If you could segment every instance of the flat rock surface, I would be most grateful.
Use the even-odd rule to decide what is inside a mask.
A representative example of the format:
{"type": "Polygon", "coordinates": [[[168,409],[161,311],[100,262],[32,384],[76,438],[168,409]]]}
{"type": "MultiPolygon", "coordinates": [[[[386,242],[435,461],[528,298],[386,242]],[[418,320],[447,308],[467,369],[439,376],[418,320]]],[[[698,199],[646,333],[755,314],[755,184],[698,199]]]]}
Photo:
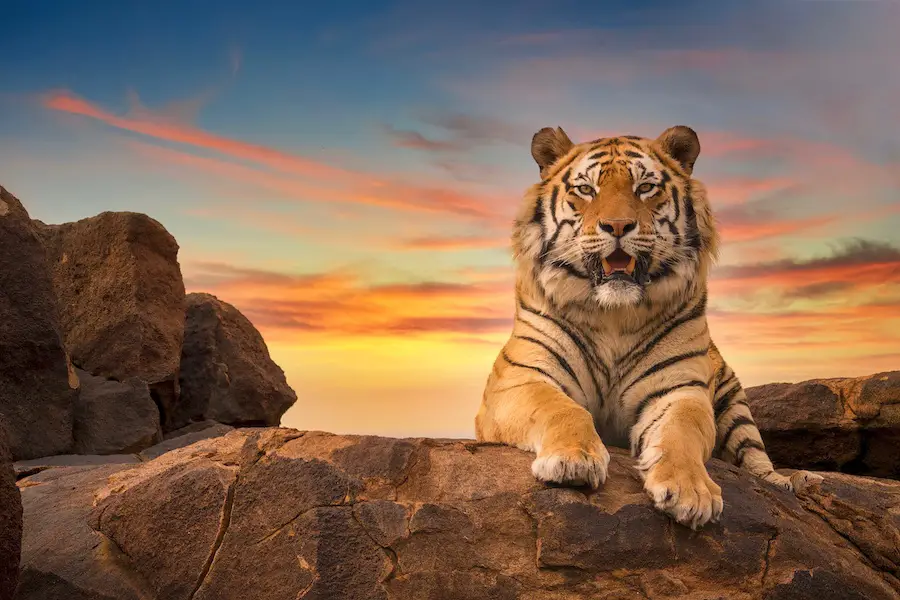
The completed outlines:
{"type": "Polygon", "coordinates": [[[271,358],[262,336],[245,316],[233,306],[205,293],[187,294],[186,304],[185,332],[181,364],[180,398],[170,423],[173,428],[183,427],[190,422],[206,419],[237,426],[279,425],[282,414],[296,401],[296,393],[287,383],[284,372],[271,358]]]}
{"type": "Polygon", "coordinates": [[[821,487],[798,499],[717,460],[709,462],[711,476],[722,486],[725,508],[722,520],[695,533],[653,510],[628,455],[613,448],[609,479],[598,492],[541,485],[530,474],[531,454],[512,448],[476,442],[348,436],[275,428],[238,430],[173,451],[138,466],[108,465],[65,474],[69,469],[52,469],[21,480],[26,516],[24,565],[28,585],[18,598],[153,598],[170,600],[207,599],[525,599],[529,600],[682,598],[687,599],[900,599],[900,482],[826,473],[821,487]]]}
{"type": "Polygon", "coordinates": [[[65,343],[75,365],[96,376],[122,381],[137,376],[148,384],[163,413],[163,421],[177,398],[178,370],[183,337],[185,292],[178,260],[178,244],[160,223],[144,214],[128,212],[105,212],[96,216],[60,225],[35,224],[47,246],[54,287],[58,299],[65,343]]]}
{"type": "Polygon", "coordinates": [[[855,378],[838,378],[811,380],[798,383],[774,383],[748,388],[746,394],[768,452],[776,465],[797,468],[836,470],[879,477],[900,478],[900,370],[855,378]]]}
{"type": "Polygon", "coordinates": [[[44,245],[22,203],[0,186],[0,413],[5,419],[12,456],[18,460],[71,451],[72,444],[72,408],[77,384],[70,385],[69,371],[60,322],[44,245]]]}

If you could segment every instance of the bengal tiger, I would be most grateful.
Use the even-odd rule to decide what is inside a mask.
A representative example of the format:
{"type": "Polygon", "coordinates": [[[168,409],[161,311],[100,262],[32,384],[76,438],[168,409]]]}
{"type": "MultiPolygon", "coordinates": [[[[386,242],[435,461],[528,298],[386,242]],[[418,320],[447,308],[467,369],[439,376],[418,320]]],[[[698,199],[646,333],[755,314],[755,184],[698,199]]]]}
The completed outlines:
{"type": "Polygon", "coordinates": [[[477,439],[508,444],[537,453],[531,469],[538,481],[597,487],[605,481],[610,458],[603,441],[630,448],[646,490],[656,508],[694,529],[719,518],[723,509],[721,489],[709,476],[704,463],[715,455],[782,489],[796,491],[823,478],[802,470],[787,478],[773,468],[737,377],[711,341],[706,318],[708,273],[717,256],[718,236],[704,185],[691,176],[701,148],[697,133],[687,126],[674,126],[655,139],[624,135],[575,145],[561,128],[543,128],[532,137],[531,153],[540,170],[540,181],[528,188],[513,227],[512,242],[516,273],[516,310],[512,333],[493,365],[475,421],[477,439]]]}

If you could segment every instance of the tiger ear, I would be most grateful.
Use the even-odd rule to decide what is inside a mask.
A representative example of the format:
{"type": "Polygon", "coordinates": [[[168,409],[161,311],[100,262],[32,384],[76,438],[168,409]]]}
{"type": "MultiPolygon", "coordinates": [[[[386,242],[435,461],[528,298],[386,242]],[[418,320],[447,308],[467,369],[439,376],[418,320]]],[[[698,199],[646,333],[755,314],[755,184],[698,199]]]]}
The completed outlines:
{"type": "Polygon", "coordinates": [[[674,126],[664,131],[657,139],[657,141],[665,152],[679,163],[689,176],[691,174],[696,160],[700,152],[700,144],[699,139],[695,131],[689,127],[685,126],[674,126]]]}
{"type": "Polygon", "coordinates": [[[548,169],[561,157],[568,153],[574,145],[570,139],[561,127],[554,128],[546,127],[535,133],[532,140],[531,151],[532,156],[539,167],[541,176],[544,177],[548,169]]]}

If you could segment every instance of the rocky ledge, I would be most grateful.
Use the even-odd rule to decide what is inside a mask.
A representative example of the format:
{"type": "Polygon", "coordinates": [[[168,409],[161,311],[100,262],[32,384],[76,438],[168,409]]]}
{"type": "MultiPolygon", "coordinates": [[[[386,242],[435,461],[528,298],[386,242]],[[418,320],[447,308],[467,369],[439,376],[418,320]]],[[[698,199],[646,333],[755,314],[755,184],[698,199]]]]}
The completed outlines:
{"type": "Polygon", "coordinates": [[[814,379],[797,383],[774,383],[746,389],[748,400],[769,454],[776,465],[817,470],[832,470],[879,477],[900,478],[900,372],[894,371],[853,378],[814,379]]]}
{"type": "Polygon", "coordinates": [[[722,487],[726,507],[721,522],[693,533],[652,509],[631,460],[623,451],[613,450],[609,480],[598,492],[539,484],[530,475],[531,454],[513,448],[465,441],[360,437],[272,428],[237,430],[172,451],[146,463],[49,468],[19,480],[26,514],[19,600],[56,598],[144,600],[361,599],[559,600],[564,599],[897,599],[900,593],[900,482],[825,472],[823,485],[798,499],[715,459],[709,463],[711,475],[722,487]]]}

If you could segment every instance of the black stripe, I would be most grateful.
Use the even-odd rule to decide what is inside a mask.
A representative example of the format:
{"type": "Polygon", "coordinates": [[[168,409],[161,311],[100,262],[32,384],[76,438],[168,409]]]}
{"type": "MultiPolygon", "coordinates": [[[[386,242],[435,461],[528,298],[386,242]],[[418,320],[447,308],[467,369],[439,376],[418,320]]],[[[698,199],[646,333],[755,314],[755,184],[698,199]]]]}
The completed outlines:
{"type": "Polygon", "coordinates": [[[672,199],[674,204],[675,214],[675,221],[679,220],[680,214],[680,195],[677,188],[673,186],[671,191],[672,199]]]}
{"type": "Polygon", "coordinates": [[[641,433],[638,440],[636,447],[633,451],[634,457],[640,457],[644,447],[645,437],[652,427],[667,414],[669,410],[676,402],[673,401],[661,411],[661,413],[647,425],[641,433]]]}
{"type": "Polygon", "coordinates": [[[572,265],[568,263],[554,260],[550,264],[555,267],[560,268],[564,270],[570,275],[577,278],[584,280],[589,280],[590,278],[586,273],[582,273],[579,271],[572,265]]]}
{"type": "Polygon", "coordinates": [[[589,156],[589,160],[597,160],[604,157],[609,156],[609,152],[605,151],[600,151],[589,156]]]}
{"type": "MultiPolygon", "coordinates": [[[[708,388],[706,382],[696,380],[691,381],[655,392],[646,398],[639,404],[634,421],[634,426],[636,426],[642,414],[652,400],[655,400],[675,390],[686,387],[697,387],[708,388]]],[[[652,427],[666,415],[669,410],[675,403],[674,400],[659,413],[642,431],[639,437],[635,453],[639,457],[643,449],[645,437],[652,427]]]]}
{"type": "Polygon", "coordinates": [[[515,336],[516,338],[534,343],[542,347],[555,358],[560,367],[562,367],[571,378],[584,396],[584,392],[581,388],[580,381],[572,368],[562,355],[543,342],[535,338],[528,336],[515,336]]]}
{"type": "Polygon", "coordinates": [[[746,438],[736,447],[734,454],[734,465],[741,468],[747,449],[755,449],[765,453],[765,448],[763,444],[750,438],[746,438]]]}
{"type": "Polygon", "coordinates": [[[598,395],[601,407],[603,403],[602,391],[596,378],[595,369],[598,365],[603,371],[608,381],[609,377],[609,370],[596,353],[595,348],[590,350],[582,338],[565,323],[553,317],[541,313],[535,309],[528,306],[520,299],[519,304],[520,308],[538,317],[551,322],[566,335],[578,349],[582,359],[587,369],[591,375],[593,385],[598,395]]]}
{"type": "Polygon", "coordinates": [[[736,377],[734,372],[732,371],[725,379],[719,382],[716,388],[716,397],[723,391],[727,385],[734,381],[736,377]]]}
{"type": "Polygon", "coordinates": [[[543,196],[538,196],[536,204],[534,214],[532,218],[532,223],[538,223],[542,224],[544,216],[543,204],[544,198],[543,196]]]}
{"type": "Polygon", "coordinates": [[[571,397],[571,395],[566,387],[558,381],[550,374],[541,368],[512,361],[509,357],[505,349],[502,352],[502,356],[506,362],[513,366],[514,366],[535,371],[547,377],[561,389],[567,396],[571,397]]]}
{"type": "Polygon", "coordinates": [[[650,376],[670,366],[689,359],[705,355],[709,352],[707,347],[702,349],[693,351],[673,356],[650,367],[646,370],[638,377],[631,382],[620,395],[620,404],[624,402],[624,399],[628,391],[638,383],[650,376]]]}
{"type": "Polygon", "coordinates": [[[707,383],[700,380],[692,380],[655,391],[649,394],[639,402],[636,408],[633,421],[636,426],[644,412],[651,402],[676,390],[687,387],[697,387],[708,388],[707,383]]]}
{"type": "Polygon", "coordinates": [[[714,408],[714,415],[716,422],[730,407],[731,401],[738,393],[742,389],[739,383],[737,384],[719,399],[715,401],[714,408]]]}
{"type": "Polygon", "coordinates": [[[626,150],[622,153],[628,156],[634,158],[645,158],[645,155],[641,154],[641,153],[630,150],[626,150]]]}
{"type": "Polygon", "coordinates": [[[700,249],[701,243],[700,234],[696,214],[690,193],[690,189],[686,187],[685,194],[685,203],[684,203],[686,222],[686,228],[687,242],[691,248],[700,249]]]}
{"type": "Polygon", "coordinates": [[[705,314],[707,299],[705,291],[699,300],[690,311],[672,320],[663,330],[659,332],[651,339],[639,350],[635,348],[630,351],[619,363],[620,368],[624,369],[623,377],[627,377],[640,361],[641,357],[646,356],[651,352],[656,345],[680,326],[701,317],[705,314]],[[626,359],[629,365],[624,365],[626,359]]]}
{"type": "Polygon", "coordinates": [[[726,449],[732,435],[734,434],[735,430],[744,425],[756,425],[752,418],[740,414],[739,416],[735,417],[723,437],[720,446],[722,450],[726,449]]]}
{"type": "Polygon", "coordinates": [[[557,226],[556,230],[553,235],[546,243],[545,249],[543,250],[543,254],[549,251],[557,242],[559,236],[563,230],[563,226],[568,225],[574,227],[575,224],[574,221],[566,219],[556,224],[557,226]]]}
{"type": "Polygon", "coordinates": [[[550,203],[550,214],[553,221],[558,227],[559,225],[557,214],[557,204],[558,198],[559,186],[554,186],[551,194],[550,203]]]}

